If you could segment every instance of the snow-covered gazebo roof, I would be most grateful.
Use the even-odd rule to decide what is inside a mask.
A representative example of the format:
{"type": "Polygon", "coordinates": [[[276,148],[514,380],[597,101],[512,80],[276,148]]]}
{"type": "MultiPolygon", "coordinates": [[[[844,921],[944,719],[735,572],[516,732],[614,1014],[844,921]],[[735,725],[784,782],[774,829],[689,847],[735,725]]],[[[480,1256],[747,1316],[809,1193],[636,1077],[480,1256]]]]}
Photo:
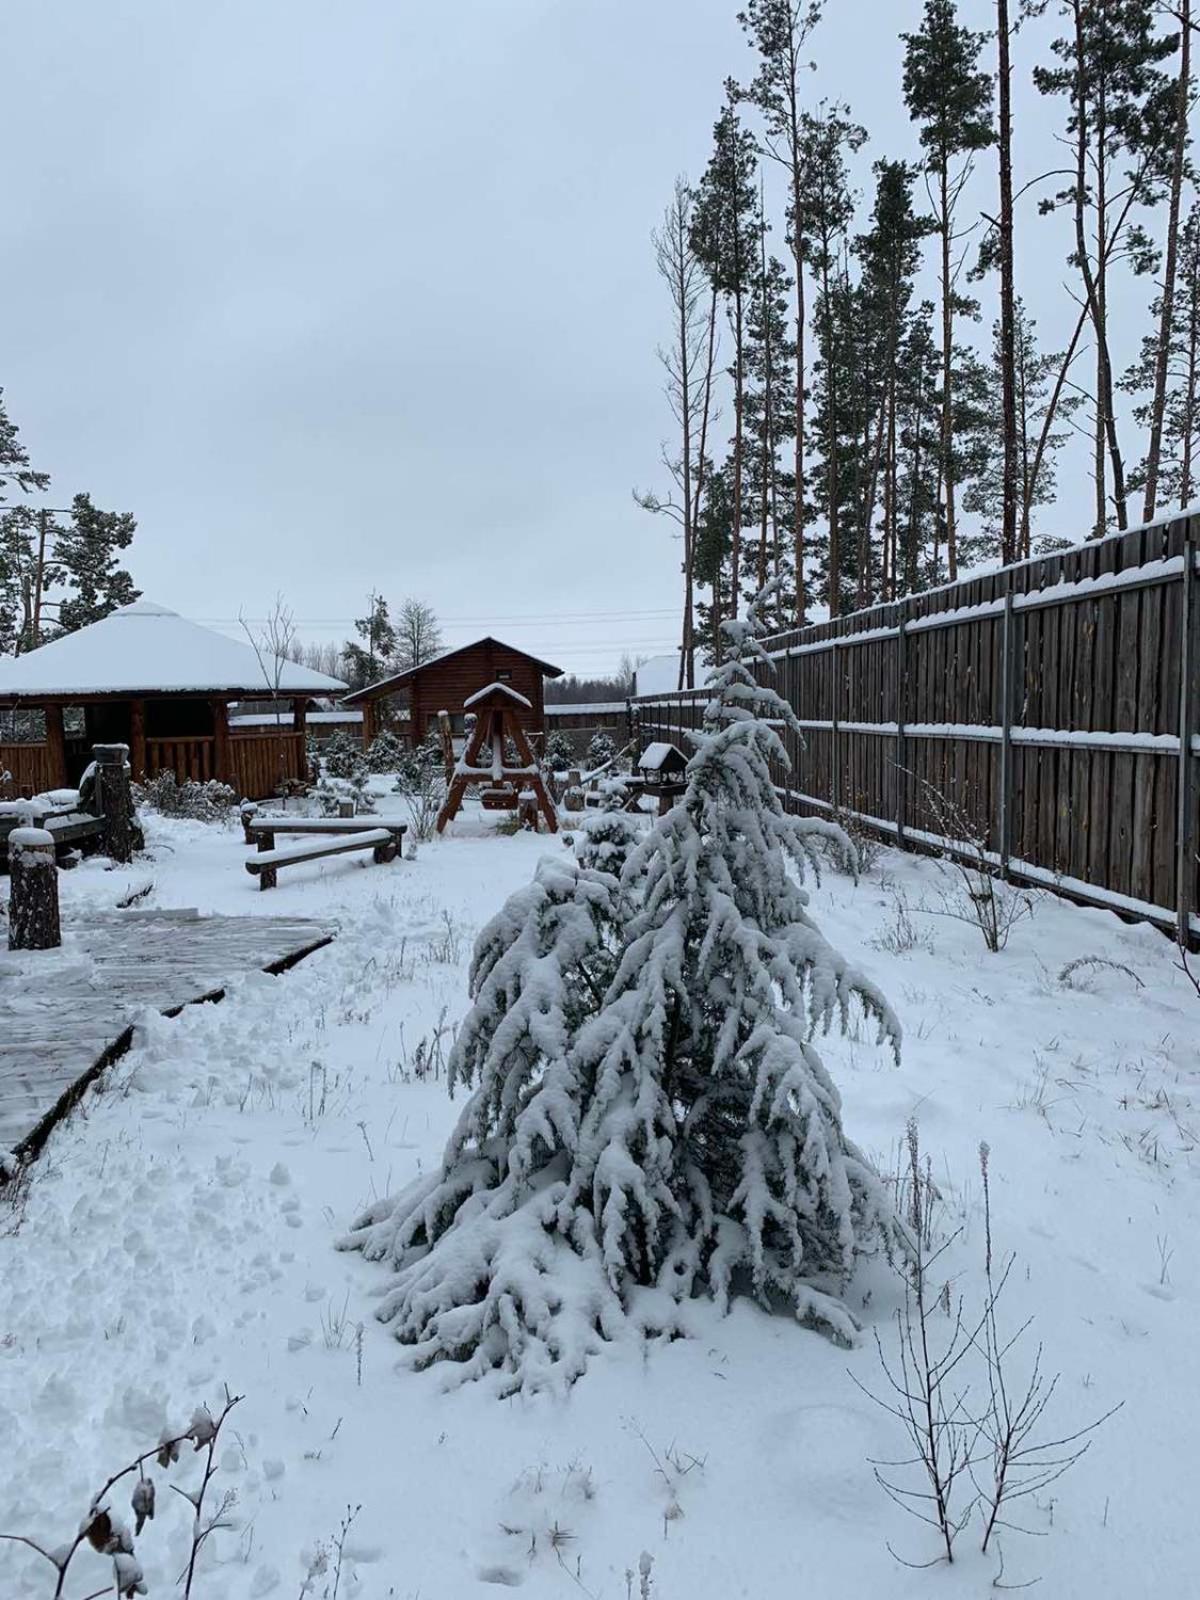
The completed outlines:
{"type": "Polygon", "coordinates": [[[0,658],[0,704],[70,702],[95,699],[197,695],[248,697],[276,693],[294,696],[338,693],[347,687],[343,682],[290,661],[280,663],[279,682],[275,683],[275,658],[265,652],[261,663],[252,645],[192,623],[169,609],[142,598],[95,623],[15,658],[0,658]]]}

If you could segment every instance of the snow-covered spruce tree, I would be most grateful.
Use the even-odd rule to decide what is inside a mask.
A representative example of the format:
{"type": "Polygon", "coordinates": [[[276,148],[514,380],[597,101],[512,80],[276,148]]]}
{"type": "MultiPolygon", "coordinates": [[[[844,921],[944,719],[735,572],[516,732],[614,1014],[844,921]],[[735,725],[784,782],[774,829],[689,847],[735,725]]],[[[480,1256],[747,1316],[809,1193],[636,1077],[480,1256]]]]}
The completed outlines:
{"type": "Polygon", "coordinates": [[[600,1343],[630,1332],[675,1336],[697,1328],[696,1302],[744,1292],[848,1343],[856,1325],[840,1296],[860,1250],[905,1242],[878,1175],[842,1130],[840,1098],[812,1042],[858,1004],[878,1023],[880,1038],[898,1044],[899,1028],[881,995],[828,946],[808,911],[808,897],[795,875],[813,866],[812,834],[836,831],[783,814],[768,765],[787,756],[769,719],[793,720],[786,703],[754,679],[758,601],[744,622],[727,625],[730,657],[710,678],[713,694],[682,798],[630,854],[620,880],[561,858],[543,862],[532,885],[513,897],[478,939],[470,977],[473,1002],[451,1055],[451,1081],[473,1089],[438,1172],[366,1210],[343,1243],[397,1269],[380,1309],[419,1366],[450,1360],[464,1379],[496,1371],[502,1392],[565,1385],[578,1376],[600,1343]]]}
{"type": "Polygon", "coordinates": [[[620,878],[628,856],[641,837],[641,830],[636,819],[627,812],[613,809],[594,811],[585,818],[579,829],[574,846],[577,858],[581,866],[602,871],[620,878]]]}
{"type": "Polygon", "coordinates": [[[366,754],[368,769],[373,773],[395,773],[399,771],[404,762],[407,753],[404,745],[394,733],[386,729],[380,731],[371,742],[366,754]]]}

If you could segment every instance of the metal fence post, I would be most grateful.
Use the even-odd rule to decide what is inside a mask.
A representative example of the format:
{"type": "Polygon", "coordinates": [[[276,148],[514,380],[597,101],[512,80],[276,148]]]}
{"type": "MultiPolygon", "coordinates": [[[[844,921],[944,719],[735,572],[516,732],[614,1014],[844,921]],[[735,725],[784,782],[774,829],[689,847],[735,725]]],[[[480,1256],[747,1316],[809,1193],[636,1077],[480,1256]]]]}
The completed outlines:
{"type": "Polygon", "coordinates": [[[1196,663],[1194,635],[1196,618],[1195,589],[1196,546],[1190,524],[1183,548],[1180,659],[1179,752],[1177,796],[1176,907],[1178,940],[1182,946],[1189,940],[1193,896],[1192,889],[1196,871],[1196,842],[1194,824],[1194,757],[1192,753],[1192,740],[1197,714],[1196,698],[1192,681],[1196,663]]]}
{"type": "Polygon", "coordinates": [[[1002,878],[1008,878],[1011,852],[1012,747],[1013,653],[1013,597],[1010,587],[1004,595],[1001,648],[1001,729],[999,791],[999,829],[998,848],[1002,878]]]}
{"type": "Polygon", "coordinates": [[[905,727],[907,703],[907,635],[905,614],[902,610],[898,622],[897,654],[896,718],[897,726],[895,756],[897,792],[896,807],[897,845],[904,848],[907,804],[907,767],[905,727]]]}
{"type": "Polygon", "coordinates": [[[837,642],[835,638],[830,652],[832,681],[831,696],[831,803],[835,818],[840,812],[841,802],[840,742],[839,738],[840,682],[837,642]]]}

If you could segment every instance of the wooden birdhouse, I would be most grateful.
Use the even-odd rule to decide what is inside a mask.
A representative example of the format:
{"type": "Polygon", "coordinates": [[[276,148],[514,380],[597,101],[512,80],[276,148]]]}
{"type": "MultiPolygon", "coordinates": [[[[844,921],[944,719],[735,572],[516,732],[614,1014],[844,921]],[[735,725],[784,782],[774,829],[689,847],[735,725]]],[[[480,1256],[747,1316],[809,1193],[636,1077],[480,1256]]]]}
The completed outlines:
{"type": "Polygon", "coordinates": [[[665,742],[652,742],[638,759],[638,771],[641,793],[658,799],[658,811],[661,816],[685,790],[687,781],[685,774],[688,758],[676,745],[665,742]]]}

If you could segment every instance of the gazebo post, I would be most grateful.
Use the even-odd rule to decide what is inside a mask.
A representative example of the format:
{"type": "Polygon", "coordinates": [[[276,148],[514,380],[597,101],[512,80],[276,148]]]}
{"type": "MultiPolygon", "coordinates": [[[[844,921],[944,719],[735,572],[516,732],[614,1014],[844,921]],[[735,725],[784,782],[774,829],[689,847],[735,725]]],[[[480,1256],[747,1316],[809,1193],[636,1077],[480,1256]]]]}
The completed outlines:
{"type": "Polygon", "coordinates": [[[362,742],[364,750],[368,749],[374,738],[376,725],[375,703],[370,699],[363,701],[362,712],[363,716],[362,729],[362,742]]]}
{"type": "Polygon", "coordinates": [[[67,781],[67,772],[63,707],[58,704],[46,705],[44,710],[47,750],[51,779],[50,788],[65,788],[67,781]]]}
{"type": "Polygon", "coordinates": [[[138,698],[130,702],[130,758],[132,781],[139,783],[145,782],[146,764],[145,700],[138,698]]]}
{"type": "Polygon", "coordinates": [[[232,780],[229,739],[228,705],[224,699],[214,699],[211,703],[214,737],[214,776],[218,782],[230,784],[232,780]]]}
{"type": "Polygon", "coordinates": [[[307,734],[307,716],[309,701],[303,697],[297,697],[292,703],[294,734],[299,737],[293,744],[294,768],[290,776],[299,781],[303,781],[308,773],[307,734]]]}

